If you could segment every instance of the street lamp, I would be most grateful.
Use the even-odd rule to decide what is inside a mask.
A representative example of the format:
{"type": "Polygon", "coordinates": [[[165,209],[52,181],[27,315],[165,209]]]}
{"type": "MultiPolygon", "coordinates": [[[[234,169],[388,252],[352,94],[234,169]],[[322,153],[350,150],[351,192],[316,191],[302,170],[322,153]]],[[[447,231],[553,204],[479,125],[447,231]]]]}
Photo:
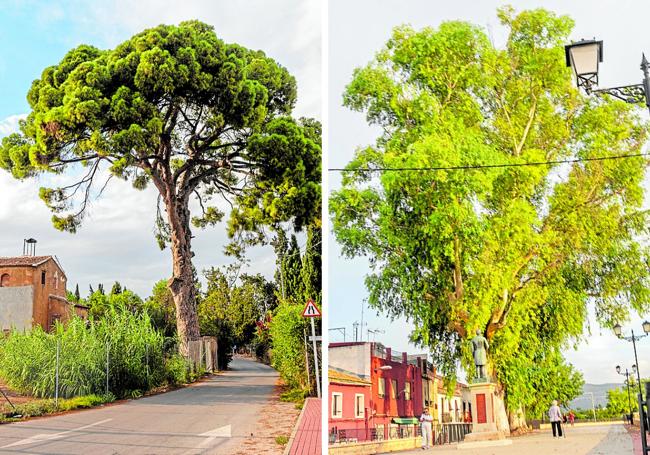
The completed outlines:
{"type": "MultiPolygon", "coordinates": [[[[625,373],[621,373],[621,368],[618,364],[616,367],[616,372],[621,375],[623,375],[627,378],[625,382],[627,387],[628,401],[629,413],[629,417],[628,419],[630,424],[633,424],[633,415],[631,407],[631,402],[629,384],[629,379],[630,373],[629,373],[627,368],[625,369],[625,373]]],[[[636,365],[633,365],[632,367],[633,375],[636,371],[636,365]]]]}
{"type": "Polygon", "coordinates": [[[621,324],[616,324],[613,328],[614,333],[619,339],[623,339],[627,341],[631,341],[633,345],[635,360],[635,364],[633,367],[633,372],[636,372],[638,383],[638,394],[639,416],[641,435],[642,451],[643,455],[646,455],[648,451],[648,446],[646,438],[646,424],[647,420],[644,418],[643,401],[643,397],[641,387],[641,382],[637,352],[636,347],[636,342],[645,337],[650,333],[650,322],[644,321],[642,325],[644,333],[643,335],[635,335],[633,330],[631,330],[631,336],[623,336],[621,324]]]}
{"type": "Polygon", "coordinates": [[[635,103],[645,102],[646,106],[650,109],[650,64],[643,53],[641,67],[644,75],[643,80],[641,84],[637,84],[601,89],[594,89],[598,84],[598,78],[599,64],[603,59],[603,46],[602,41],[590,40],[582,40],[565,46],[565,58],[567,67],[571,67],[574,71],[578,88],[583,88],[587,94],[594,93],[600,95],[605,94],[613,96],[628,103],[635,103]]]}

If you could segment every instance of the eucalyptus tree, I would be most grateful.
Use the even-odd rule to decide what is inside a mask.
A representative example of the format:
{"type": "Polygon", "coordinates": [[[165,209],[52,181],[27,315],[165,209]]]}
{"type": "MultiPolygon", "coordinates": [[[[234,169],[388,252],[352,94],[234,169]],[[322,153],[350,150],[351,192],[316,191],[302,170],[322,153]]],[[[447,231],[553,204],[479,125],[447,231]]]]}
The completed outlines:
{"type": "MultiPolygon", "coordinates": [[[[647,239],[649,214],[642,208],[644,194],[642,183],[649,161],[641,155],[648,131],[634,106],[615,100],[584,96],[575,87],[569,69],[565,67],[563,48],[573,27],[572,19],[540,9],[517,13],[505,7],[497,13],[510,34],[504,48],[495,48],[480,27],[457,20],[417,31],[407,26],[398,27],[371,63],[356,70],[344,94],[344,105],[366,114],[367,122],[382,129],[375,144],[359,149],[343,174],[342,188],[334,193],[330,202],[334,231],[346,256],[368,256],[372,269],[366,280],[370,304],[392,316],[405,316],[414,323],[413,341],[429,347],[442,371],[453,377],[459,358],[471,380],[473,368],[469,339],[478,328],[490,341],[489,372],[496,380],[509,412],[511,429],[523,424],[523,409],[546,396],[556,371],[564,381],[581,382],[580,375],[564,362],[561,351],[582,338],[591,304],[600,323],[607,326],[626,318],[630,310],[647,311],[650,300],[647,239]],[[628,158],[600,160],[613,155],[637,155],[628,158]]],[[[502,411],[501,425],[509,425],[502,411]]]]}
{"type": "Polygon", "coordinates": [[[263,241],[264,227],[289,222],[298,230],[314,221],[320,202],[320,140],[318,123],[312,120],[295,120],[290,116],[296,99],[296,82],[286,69],[263,53],[221,41],[209,25],[193,20],[176,26],[161,25],[141,32],[109,51],[82,44],[68,52],[58,64],[45,69],[29,90],[28,99],[31,109],[19,132],[4,138],[0,147],[0,166],[22,179],[46,172],[66,175],[72,181],[56,188],[41,188],[40,196],[54,213],[53,222],[57,229],[76,232],[88,208],[89,200],[104,189],[103,170],[108,167],[111,176],[131,181],[136,190],[153,183],[158,193],[158,214],[156,218],[156,236],[161,248],[170,245],[174,267],[169,286],[174,298],[181,352],[187,353],[187,341],[200,337],[196,311],[196,290],[193,278],[190,221],[201,228],[221,221],[226,213],[211,201],[228,201],[231,207],[228,231],[231,236],[241,236],[246,243],[263,241]],[[197,199],[202,214],[191,218],[190,200],[197,199]]]}

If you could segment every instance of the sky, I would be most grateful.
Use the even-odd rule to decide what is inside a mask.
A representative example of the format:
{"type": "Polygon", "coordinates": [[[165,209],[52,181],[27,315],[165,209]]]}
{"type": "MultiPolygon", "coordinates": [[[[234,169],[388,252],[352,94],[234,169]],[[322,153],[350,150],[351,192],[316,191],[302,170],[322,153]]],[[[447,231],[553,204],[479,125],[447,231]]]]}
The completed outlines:
{"type": "MultiPolygon", "coordinates": [[[[571,40],[596,38],[603,41],[604,60],[600,68],[600,86],[606,87],[640,83],[642,76],[639,66],[643,50],[650,53],[650,35],[639,32],[647,29],[647,19],[650,15],[650,3],[626,0],[610,1],[515,1],[505,2],[489,0],[476,1],[466,0],[447,1],[407,0],[396,2],[392,0],[330,0],[329,16],[328,95],[329,148],[328,152],[329,168],[344,167],[351,158],[356,148],[373,143],[379,132],[366,124],[364,115],[342,108],[342,94],[351,77],[353,70],[368,63],[389,38],[393,27],[407,23],[418,29],[427,26],[435,27],[446,20],[464,20],[482,26],[497,47],[503,47],[508,36],[495,15],[499,6],[510,4],[518,10],[542,7],[560,14],[569,14],[576,22],[571,40]]],[[[409,343],[408,336],[412,327],[405,319],[392,320],[367,308],[364,302],[367,297],[364,278],[370,270],[364,258],[351,259],[342,258],[334,237],[329,235],[329,328],[346,327],[346,339],[351,341],[352,323],[361,321],[363,311],[363,339],[377,340],[400,351],[418,353],[426,351],[409,343]],[[368,329],[385,331],[384,333],[368,334],[368,329]]],[[[587,383],[609,383],[622,382],[622,378],[615,372],[615,365],[630,366],[634,363],[632,345],[613,336],[608,330],[600,328],[592,321],[588,342],[580,344],[577,350],[567,349],[565,355],[583,374],[587,383]]],[[[645,377],[650,375],[650,337],[638,343],[640,371],[645,377]]],[[[638,335],[645,314],[633,319],[623,327],[628,335],[633,328],[638,335]]],[[[339,174],[329,172],[329,191],[340,188],[339,174]]],[[[343,331],[333,329],[330,333],[331,341],[343,341],[343,331]]]]}
{"type": "MultiPolygon", "coordinates": [[[[214,26],[216,34],[226,42],[236,42],[249,48],[260,49],[284,66],[296,77],[298,85],[298,101],[294,112],[296,116],[321,117],[321,9],[319,0],[250,0],[239,2],[223,0],[187,0],[183,1],[123,0],[88,1],[74,0],[0,0],[0,138],[16,130],[18,119],[29,111],[25,96],[31,83],[48,66],[58,63],[68,50],[82,43],[90,44],[103,49],[110,49],[144,29],[161,24],[177,24],[183,20],[197,19],[214,26]]],[[[83,297],[91,284],[96,290],[98,282],[109,288],[115,280],[144,297],[148,296],[155,282],[171,275],[171,256],[169,250],[160,251],[153,236],[156,194],[153,188],[139,193],[127,183],[113,180],[101,197],[93,202],[88,216],[76,234],[62,233],[52,228],[50,212],[38,197],[38,188],[49,181],[43,178],[18,181],[0,169],[0,256],[21,255],[23,238],[37,238],[37,255],[57,255],[66,273],[69,291],[78,283],[83,297]]],[[[198,270],[230,263],[221,250],[227,242],[224,223],[203,231],[194,228],[193,252],[195,265],[198,270]]],[[[248,272],[272,276],[276,259],[270,246],[250,250],[248,272]]]]}

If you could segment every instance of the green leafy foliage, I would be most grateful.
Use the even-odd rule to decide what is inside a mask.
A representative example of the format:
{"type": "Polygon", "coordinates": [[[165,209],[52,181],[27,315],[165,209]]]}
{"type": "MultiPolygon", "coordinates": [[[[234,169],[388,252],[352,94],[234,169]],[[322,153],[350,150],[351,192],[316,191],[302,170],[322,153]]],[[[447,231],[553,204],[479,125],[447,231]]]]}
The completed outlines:
{"type": "Polygon", "coordinates": [[[308,321],[301,316],[304,305],[281,302],[274,314],[270,327],[270,333],[272,341],[271,364],[280,374],[282,378],[289,387],[304,389],[309,388],[306,376],[305,364],[304,331],[308,326],[308,321]]]}
{"type": "Polygon", "coordinates": [[[489,372],[502,385],[510,412],[528,409],[560,392],[550,383],[556,376],[572,395],[582,379],[563,361],[560,351],[581,339],[590,304],[604,327],[626,319],[630,311],[644,312],[649,309],[650,279],[648,265],[648,214],[643,208],[643,178],[649,163],[644,157],[553,165],[460,170],[366,172],[362,169],[444,167],[522,163],[640,153],[649,131],[633,106],[614,99],[583,96],[575,87],[570,70],[565,67],[563,49],[573,26],[572,19],[539,9],[517,13],[510,7],[498,10],[502,25],[510,31],[505,49],[494,48],[481,28],[458,20],[418,31],[406,26],[396,28],[387,44],[367,66],[357,69],[343,96],[346,107],[365,113],[368,123],[379,126],[383,132],[374,145],[359,149],[345,171],[341,189],[333,194],[330,203],[334,232],[346,256],[368,256],[373,270],[366,279],[370,305],[394,317],[404,316],[414,323],[412,341],[428,347],[443,374],[454,376],[459,358],[472,380],[474,370],[469,339],[478,328],[490,340],[489,372]]]}

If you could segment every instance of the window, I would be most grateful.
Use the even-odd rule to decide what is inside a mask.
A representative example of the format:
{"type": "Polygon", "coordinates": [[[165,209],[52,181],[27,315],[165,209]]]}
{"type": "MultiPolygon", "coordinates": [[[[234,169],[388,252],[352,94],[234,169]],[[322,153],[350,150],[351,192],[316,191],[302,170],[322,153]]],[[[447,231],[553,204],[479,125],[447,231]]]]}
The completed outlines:
{"type": "Polygon", "coordinates": [[[42,271],[41,276],[41,284],[44,285],[46,284],[46,272],[44,271],[42,271]]]}
{"type": "Polygon", "coordinates": [[[355,394],[355,418],[364,418],[365,416],[364,401],[364,395],[362,394],[355,394]]]}
{"type": "Polygon", "coordinates": [[[405,400],[411,400],[411,383],[409,382],[405,382],[405,389],[404,393],[405,397],[405,400]]]}
{"type": "Polygon", "coordinates": [[[378,380],[378,395],[380,398],[384,398],[385,396],[385,392],[386,382],[385,378],[381,377],[379,377],[378,380]]]}
{"type": "Polygon", "coordinates": [[[343,397],[342,393],[333,392],[332,395],[332,418],[341,418],[342,416],[342,399],[343,397]]]}
{"type": "Polygon", "coordinates": [[[9,285],[9,274],[5,273],[0,276],[0,287],[4,287],[9,285]]]}
{"type": "Polygon", "coordinates": [[[58,272],[55,272],[54,277],[54,283],[55,289],[58,289],[58,272]]]}
{"type": "Polygon", "coordinates": [[[396,399],[397,395],[397,384],[398,386],[397,380],[393,379],[392,381],[391,379],[391,397],[392,399],[396,399]]]}

